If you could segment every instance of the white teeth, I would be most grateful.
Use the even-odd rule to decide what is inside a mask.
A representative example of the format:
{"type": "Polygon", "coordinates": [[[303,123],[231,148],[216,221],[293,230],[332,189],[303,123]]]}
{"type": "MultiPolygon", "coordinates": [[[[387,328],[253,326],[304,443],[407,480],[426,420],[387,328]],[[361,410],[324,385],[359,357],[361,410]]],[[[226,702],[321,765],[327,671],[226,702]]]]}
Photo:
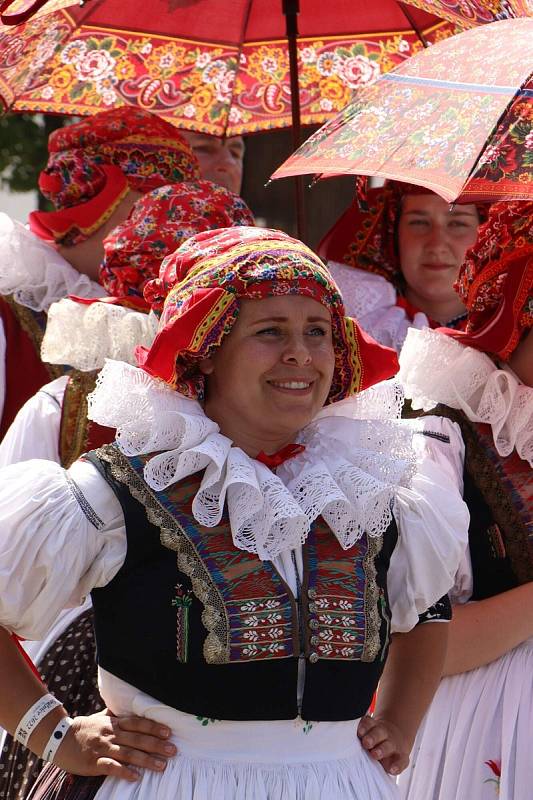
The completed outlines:
{"type": "Polygon", "coordinates": [[[309,382],[294,381],[286,382],[276,382],[272,381],[271,384],[280,388],[289,389],[307,389],[312,384],[309,382]]]}

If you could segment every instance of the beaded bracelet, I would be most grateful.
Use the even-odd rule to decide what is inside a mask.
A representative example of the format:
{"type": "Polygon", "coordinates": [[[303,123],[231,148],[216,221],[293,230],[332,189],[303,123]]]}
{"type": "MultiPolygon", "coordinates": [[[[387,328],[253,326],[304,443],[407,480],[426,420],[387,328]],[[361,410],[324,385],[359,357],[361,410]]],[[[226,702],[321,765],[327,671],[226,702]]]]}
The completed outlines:
{"type": "Polygon", "coordinates": [[[26,746],[29,738],[40,721],[50,712],[56,707],[61,705],[61,702],[51,694],[46,694],[37,700],[28,710],[23,716],[19,723],[15,732],[14,738],[23,745],[26,746]]]}
{"type": "Polygon", "coordinates": [[[47,762],[52,762],[56,754],[58,749],[65,737],[73,722],[73,718],[68,717],[63,717],[54,729],[43,751],[42,759],[47,762]]]}

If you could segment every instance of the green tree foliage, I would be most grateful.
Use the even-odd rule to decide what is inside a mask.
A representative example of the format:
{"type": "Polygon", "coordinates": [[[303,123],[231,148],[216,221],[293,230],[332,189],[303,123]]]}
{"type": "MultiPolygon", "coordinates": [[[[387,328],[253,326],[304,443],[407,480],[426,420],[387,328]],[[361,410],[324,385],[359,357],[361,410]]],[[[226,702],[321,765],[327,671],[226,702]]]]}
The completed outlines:
{"type": "MultiPolygon", "coordinates": [[[[66,117],[55,115],[38,115],[7,113],[0,116],[0,187],[8,189],[13,192],[23,192],[37,190],[39,174],[46,164],[48,156],[47,142],[50,132],[64,125],[66,117]]],[[[41,210],[52,210],[51,204],[39,193],[38,205],[41,210]]]]}
{"type": "Polygon", "coordinates": [[[47,134],[42,116],[34,115],[9,113],[0,117],[0,185],[15,192],[36,190],[39,173],[47,161],[47,134]]]}

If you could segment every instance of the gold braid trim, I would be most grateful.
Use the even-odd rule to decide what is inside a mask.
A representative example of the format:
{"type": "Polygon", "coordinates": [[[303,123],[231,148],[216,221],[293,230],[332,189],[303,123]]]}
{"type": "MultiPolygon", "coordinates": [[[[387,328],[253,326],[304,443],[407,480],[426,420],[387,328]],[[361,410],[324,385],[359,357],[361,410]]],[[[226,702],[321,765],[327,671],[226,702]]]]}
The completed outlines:
{"type": "Polygon", "coordinates": [[[67,469],[77,460],[82,453],[86,452],[88,445],[88,436],[90,423],[87,417],[88,409],[87,397],[95,388],[98,371],[84,372],[73,370],[69,377],[63,401],[59,440],[60,461],[62,466],[67,469]]]}
{"type": "Polygon", "coordinates": [[[383,536],[367,537],[368,547],[363,563],[363,567],[366,578],[364,599],[367,628],[361,658],[362,662],[374,662],[381,651],[380,633],[381,625],[381,618],[379,606],[379,600],[380,594],[376,579],[377,573],[375,566],[375,559],[381,550],[383,542],[383,536]]]}
{"type": "MultiPolygon", "coordinates": [[[[519,513],[511,500],[510,495],[499,476],[485,449],[480,442],[475,427],[462,412],[443,405],[438,405],[427,414],[439,415],[448,418],[460,426],[466,449],[465,465],[467,472],[471,476],[482,495],[504,537],[505,548],[510,560],[515,577],[520,584],[533,581],[533,567],[529,553],[528,531],[519,513]]],[[[413,411],[409,406],[404,406],[403,417],[412,417],[426,416],[426,413],[413,411]]]]}
{"type": "Polygon", "coordinates": [[[205,659],[207,663],[216,664],[229,663],[229,622],[222,597],[203,562],[196,548],[174,516],[165,508],[129,463],[128,459],[113,445],[106,445],[94,452],[96,456],[110,465],[113,477],[128,488],[132,496],[142,504],[145,509],[148,520],[160,530],[160,541],[163,546],[177,553],[177,561],[178,569],[188,576],[191,581],[193,592],[204,607],[202,614],[202,622],[208,632],[203,649],[205,659]]]}
{"type": "MultiPolygon", "coordinates": [[[[12,295],[4,295],[3,298],[8,304],[21,327],[30,339],[40,360],[41,346],[44,334],[34,315],[37,313],[45,313],[43,312],[35,312],[17,302],[12,295]]],[[[65,369],[60,366],[41,361],[50,375],[50,380],[53,380],[65,374],[65,369]]]]}

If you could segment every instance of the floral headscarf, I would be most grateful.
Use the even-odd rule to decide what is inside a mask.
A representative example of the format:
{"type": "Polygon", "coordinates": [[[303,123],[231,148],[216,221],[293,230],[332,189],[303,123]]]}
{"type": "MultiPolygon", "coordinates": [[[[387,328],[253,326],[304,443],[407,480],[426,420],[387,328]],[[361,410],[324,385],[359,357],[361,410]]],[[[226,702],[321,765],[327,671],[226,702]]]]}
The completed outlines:
{"type": "Polygon", "coordinates": [[[225,188],[204,180],[181,183],[155,189],[138,200],[127,220],[115,228],[104,241],[105,258],[100,267],[100,282],[111,296],[123,298],[138,298],[143,301],[143,290],[147,281],[157,277],[162,260],[173,252],[188,238],[203,231],[219,228],[227,228],[240,225],[253,226],[254,222],[253,215],[241,198],[225,188]]]}
{"type": "MultiPolygon", "coordinates": [[[[404,289],[404,281],[400,266],[397,235],[402,199],[407,195],[433,194],[428,189],[416,185],[391,180],[385,182],[384,187],[367,189],[361,203],[354,202],[340,218],[322,240],[317,251],[324,259],[346,264],[362,270],[382,275],[399,290],[404,289]]],[[[481,221],[487,220],[488,206],[480,202],[476,207],[481,221]]]]}
{"type": "Polygon", "coordinates": [[[141,109],[125,106],[97,114],[76,124],[53,131],[49,139],[49,161],[39,180],[40,189],[56,208],[56,212],[32,212],[29,219],[32,230],[38,235],[68,245],[79,243],[96,231],[111,215],[130,189],[144,193],[166,184],[194,180],[200,178],[198,160],[187,143],[176,128],[161,118],[141,109]]]}
{"type": "Polygon", "coordinates": [[[466,333],[445,330],[447,334],[456,338],[463,344],[498,356],[503,360],[507,360],[519,342],[523,331],[533,326],[533,201],[515,201],[495,203],[491,208],[487,222],[481,227],[476,245],[468,251],[455,286],[468,310],[466,333]]]}
{"type": "Polygon", "coordinates": [[[396,373],[398,366],[395,352],[379,345],[361,331],[354,320],[345,316],[342,300],[334,281],[320,259],[302,243],[279,231],[243,227],[206,232],[192,237],[162,264],[159,279],[146,284],[145,296],[155,310],[161,310],[159,330],[151,348],[138,348],[137,357],[139,366],[153,376],[161,379],[187,397],[201,400],[204,396],[204,377],[199,368],[199,362],[210,355],[230,331],[238,316],[240,298],[259,299],[271,296],[303,295],[318,301],[328,309],[332,318],[335,359],[335,370],[329,397],[330,402],[342,399],[396,373]]]}

